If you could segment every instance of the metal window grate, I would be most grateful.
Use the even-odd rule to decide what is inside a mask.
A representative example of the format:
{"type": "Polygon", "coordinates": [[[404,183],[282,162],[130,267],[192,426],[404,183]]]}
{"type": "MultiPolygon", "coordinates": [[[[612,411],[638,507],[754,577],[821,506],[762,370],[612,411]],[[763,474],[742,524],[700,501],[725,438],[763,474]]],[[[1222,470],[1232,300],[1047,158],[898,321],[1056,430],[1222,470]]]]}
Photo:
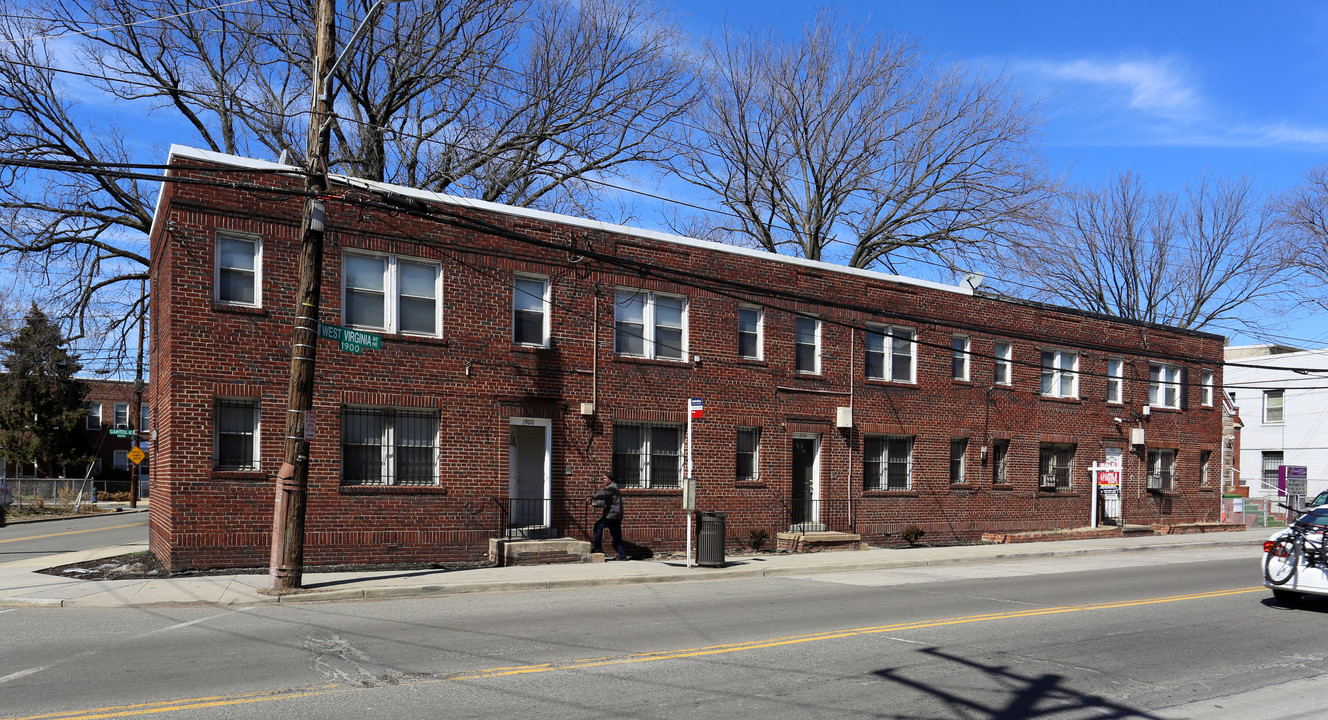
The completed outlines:
{"type": "Polygon", "coordinates": [[[258,429],[258,402],[253,400],[216,399],[214,413],[215,432],[214,447],[214,468],[221,470],[236,470],[247,471],[259,469],[256,448],[256,441],[258,429]]]}
{"type": "Polygon", "coordinates": [[[1073,465],[1075,450],[1075,445],[1043,445],[1040,452],[1040,466],[1041,486],[1046,489],[1052,489],[1064,491],[1072,488],[1073,465]]]}
{"type": "Polygon", "coordinates": [[[388,409],[348,409],[342,413],[342,485],[393,485],[422,486],[435,485],[438,481],[438,413],[431,411],[412,411],[388,409]]]}

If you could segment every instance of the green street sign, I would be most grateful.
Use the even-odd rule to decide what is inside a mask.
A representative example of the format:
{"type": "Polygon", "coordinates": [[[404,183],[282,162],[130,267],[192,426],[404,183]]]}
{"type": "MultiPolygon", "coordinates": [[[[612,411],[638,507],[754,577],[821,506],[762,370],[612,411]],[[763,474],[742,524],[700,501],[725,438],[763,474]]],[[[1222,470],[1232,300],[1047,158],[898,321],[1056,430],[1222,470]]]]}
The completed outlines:
{"type": "Polygon", "coordinates": [[[381,335],[360,331],[339,326],[320,323],[319,328],[319,337],[339,342],[339,348],[344,351],[360,354],[364,347],[376,350],[381,349],[381,335]]]}
{"type": "Polygon", "coordinates": [[[110,429],[109,434],[113,436],[124,437],[132,437],[135,435],[135,431],[131,429],[110,429]]]}

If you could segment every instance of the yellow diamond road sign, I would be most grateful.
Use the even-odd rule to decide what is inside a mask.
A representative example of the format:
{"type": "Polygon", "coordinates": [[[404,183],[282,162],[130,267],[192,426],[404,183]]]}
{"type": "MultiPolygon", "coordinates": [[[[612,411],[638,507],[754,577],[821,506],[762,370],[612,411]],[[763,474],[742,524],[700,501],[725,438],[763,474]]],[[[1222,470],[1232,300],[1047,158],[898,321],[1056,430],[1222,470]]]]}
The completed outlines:
{"type": "Polygon", "coordinates": [[[136,447],[130,450],[127,455],[127,458],[136,465],[141,463],[146,457],[145,453],[140,448],[136,447]]]}

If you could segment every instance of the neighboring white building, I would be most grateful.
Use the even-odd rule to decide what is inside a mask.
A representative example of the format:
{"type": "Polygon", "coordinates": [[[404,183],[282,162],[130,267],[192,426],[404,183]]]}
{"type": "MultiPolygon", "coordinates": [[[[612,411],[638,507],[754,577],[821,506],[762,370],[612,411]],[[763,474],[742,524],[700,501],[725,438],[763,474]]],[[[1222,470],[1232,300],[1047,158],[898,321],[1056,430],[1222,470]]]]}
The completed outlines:
{"type": "Polygon", "coordinates": [[[1278,467],[1282,465],[1307,467],[1307,491],[1311,496],[1328,488],[1328,349],[1302,351],[1282,346],[1256,345],[1226,348],[1223,376],[1226,390],[1243,423],[1239,441],[1240,455],[1238,484],[1248,486],[1252,497],[1267,497],[1277,495],[1278,467]]]}

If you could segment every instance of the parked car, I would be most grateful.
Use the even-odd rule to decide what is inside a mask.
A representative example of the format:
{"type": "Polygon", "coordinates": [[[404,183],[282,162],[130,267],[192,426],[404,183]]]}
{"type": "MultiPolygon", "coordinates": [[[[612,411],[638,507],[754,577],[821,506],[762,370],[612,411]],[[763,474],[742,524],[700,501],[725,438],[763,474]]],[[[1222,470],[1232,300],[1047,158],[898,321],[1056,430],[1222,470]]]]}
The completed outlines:
{"type": "Polygon", "coordinates": [[[1328,489],[1308,500],[1305,504],[1305,508],[1315,508],[1328,505],[1328,489]]]}
{"type": "Polygon", "coordinates": [[[1275,598],[1284,605],[1295,605],[1307,594],[1328,596],[1328,555],[1325,551],[1325,532],[1328,528],[1328,507],[1315,507],[1302,515],[1292,525],[1273,534],[1264,544],[1264,585],[1271,589],[1275,598]]]}

